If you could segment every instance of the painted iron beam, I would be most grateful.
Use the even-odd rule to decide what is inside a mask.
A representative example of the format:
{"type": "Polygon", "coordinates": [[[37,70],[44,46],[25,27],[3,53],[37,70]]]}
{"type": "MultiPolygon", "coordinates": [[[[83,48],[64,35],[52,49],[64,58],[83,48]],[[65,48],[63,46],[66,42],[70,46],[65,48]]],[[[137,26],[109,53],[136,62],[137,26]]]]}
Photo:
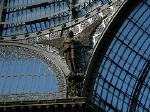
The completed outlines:
{"type": "Polygon", "coordinates": [[[0,6],[0,23],[2,20],[2,16],[4,4],[4,0],[2,0],[0,6]]]}
{"type": "MultiPolygon", "coordinates": [[[[3,15],[2,17],[3,13],[4,1],[5,0],[1,0],[0,7],[0,24],[2,20],[2,19],[3,15]]],[[[0,29],[3,29],[3,25],[1,23],[0,25],[0,29]]],[[[2,35],[2,32],[0,32],[0,36],[2,35]]],[[[5,1],[6,3],[6,0],[5,1]]],[[[1,38],[2,37],[0,37],[0,38],[1,38]]]]}
{"type": "Polygon", "coordinates": [[[46,1],[39,2],[32,4],[23,5],[13,6],[4,6],[4,9],[12,9],[12,11],[9,12],[11,12],[19,10],[29,9],[41,6],[43,6],[54,3],[61,2],[61,0],[60,1],[48,0],[44,0],[46,1]],[[13,10],[14,8],[16,10],[13,10]]]}
{"type": "Polygon", "coordinates": [[[84,97],[82,97],[80,98],[63,99],[46,100],[32,101],[28,101],[6,102],[0,103],[0,111],[3,112],[21,112],[19,111],[25,112],[29,111],[44,112],[48,112],[48,110],[51,110],[53,112],[76,112],[74,111],[81,112],[104,112],[103,110],[94,104],[93,104],[88,100],[84,97]]]}
{"type": "Polygon", "coordinates": [[[148,62],[143,71],[138,81],[137,80],[137,85],[133,94],[132,101],[131,100],[131,105],[130,112],[135,112],[136,110],[137,105],[139,101],[138,100],[140,94],[145,81],[147,76],[148,76],[148,74],[150,70],[150,60],[148,60],[148,62]]]}

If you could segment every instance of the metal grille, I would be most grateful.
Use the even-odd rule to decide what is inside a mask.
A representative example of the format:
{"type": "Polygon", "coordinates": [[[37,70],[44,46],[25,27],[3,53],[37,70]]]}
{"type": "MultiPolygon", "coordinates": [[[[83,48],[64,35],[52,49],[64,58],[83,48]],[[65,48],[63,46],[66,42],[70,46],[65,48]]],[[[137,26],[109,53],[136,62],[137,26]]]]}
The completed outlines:
{"type": "Polygon", "coordinates": [[[141,1],[138,5],[130,14],[123,24],[114,38],[106,53],[97,73],[97,76],[93,92],[93,102],[102,108],[106,111],[111,111],[117,112],[115,111],[132,112],[130,111],[146,112],[150,111],[150,82],[150,29],[150,0],[141,0],[141,1]]]}

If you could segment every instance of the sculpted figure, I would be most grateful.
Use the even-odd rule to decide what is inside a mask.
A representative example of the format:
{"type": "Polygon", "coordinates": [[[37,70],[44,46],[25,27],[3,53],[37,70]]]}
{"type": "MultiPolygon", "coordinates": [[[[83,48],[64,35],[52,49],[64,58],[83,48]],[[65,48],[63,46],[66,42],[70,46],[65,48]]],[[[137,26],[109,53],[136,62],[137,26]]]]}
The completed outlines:
{"type": "Polygon", "coordinates": [[[69,68],[72,73],[72,74],[76,74],[77,72],[77,68],[75,60],[76,56],[76,51],[77,43],[77,39],[76,38],[72,38],[74,37],[74,33],[71,31],[70,30],[66,38],[63,39],[62,44],[61,50],[64,54],[64,56],[66,60],[66,62],[69,68]]]}
{"type": "Polygon", "coordinates": [[[78,47],[78,43],[79,43],[83,46],[87,47],[90,46],[90,42],[89,37],[91,34],[102,21],[102,20],[103,19],[99,18],[90,25],[84,29],[83,29],[81,33],[80,33],[78,38],[74,38],[74,34],[73,31],[69,31],[67,37],[62,37],[63,30],[64,28],[64,24],[61,31],[61,33],[60,38],[55,39],[51,40],[46,40],[39,42],[37,42],[37,44],[41,44],[48,45],[56,47],[59,51],[60,55],[63,55],[64,56],[69,69],[70,69],[72,75],[76,75],[78,70],[78,68],[76,64],[76,58],[77,54],[76,51],[78,47]]]}

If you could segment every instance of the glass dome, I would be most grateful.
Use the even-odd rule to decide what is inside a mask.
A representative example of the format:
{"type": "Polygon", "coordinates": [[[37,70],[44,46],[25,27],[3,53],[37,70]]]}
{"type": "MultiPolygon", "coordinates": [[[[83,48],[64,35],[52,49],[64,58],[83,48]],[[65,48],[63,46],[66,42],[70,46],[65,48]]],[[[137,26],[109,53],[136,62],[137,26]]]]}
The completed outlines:
{"type": "Polygon", "coordinates": [[[136,7],[130,14],[118,31],[110,45],[98,69],[94,87],[93,90],[93,97],[92,99],[95,104],[102,108],[106,111],[110,112],[114,111],[115,112],[117,111],[128,112],[134,111],[139,112],[146,112],[150,111],[150,12],[150,0],[141,0],[141,1],[136,7]]]}

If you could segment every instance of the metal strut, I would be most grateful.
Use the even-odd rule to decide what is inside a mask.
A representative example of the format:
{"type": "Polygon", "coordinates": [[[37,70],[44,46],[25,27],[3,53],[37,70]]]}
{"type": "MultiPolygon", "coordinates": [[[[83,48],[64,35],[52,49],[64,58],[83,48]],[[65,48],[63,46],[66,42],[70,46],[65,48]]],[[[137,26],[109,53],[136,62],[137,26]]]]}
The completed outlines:
{"type": "Polygon", "coordinates": [[[4,0],[1,1],[0,10],[0,23],[2,20],[2,15],[4,4],[4,0]]]}
{"type": "Polygon", "coordinates": [[[69,16],[70,14],[69,19],[70,21],[75,18],[76,14],[76,12],[74,6],[74,1],[72,0],[65,0],[69,8],[69,16]]]}
{"type": "Polygon", "coordinates": [[[129,112],[135,112],[138,101],[138,97],[139,97],[143,84],[144,83],[150,69],[150,60],[148,60],[148,62],[143,71],[138,81],[138,83],[133,94],[133,97],[131,103],[131,107],[129,112]]]}
{"type": "MultiPolygon", "coordinates": [[[[2,20],[3,10],[4,4],[4,0],[1,0],[0,9],[0,29],[3,29],[3,25],[1,24],[2,20]]],[[[0,37],[2,34],[1,33],[3,32],[0,32],[0,37]]]]}

